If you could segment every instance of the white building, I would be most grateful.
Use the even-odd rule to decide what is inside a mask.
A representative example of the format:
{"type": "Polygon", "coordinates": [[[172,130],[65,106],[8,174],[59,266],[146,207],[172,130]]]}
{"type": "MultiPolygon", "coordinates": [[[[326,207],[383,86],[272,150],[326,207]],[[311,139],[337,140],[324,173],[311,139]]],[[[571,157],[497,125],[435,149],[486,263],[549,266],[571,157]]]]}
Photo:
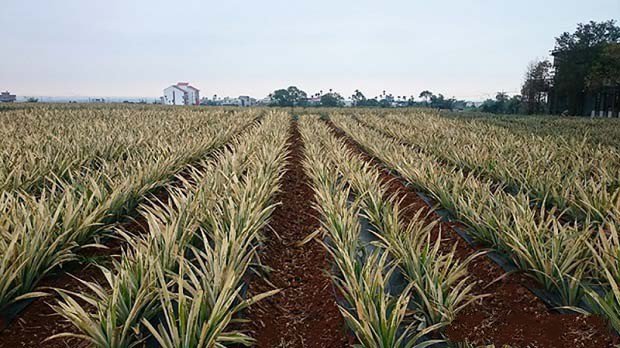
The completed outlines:
{"type": "Polygon", "coordinates": [[[180,82],[165,89],[164,90],[163,103],[167,105],[199,105],[200,101],[199,90],[186,82],[180,82]]]}
{"type": "Polygon", "coordinates": [[[239,106],[246,107],[248,107],[256,105],[257,101],[256,99],[249,96],[239,96],[238,98],[239,102],[239,106]]]}
{"type": "Polygon", "coordinates": [[[271,97],[269,96],[266,97],[257,101],[257,104],[260,105],[265,106],[269,106],[273,101],[271,97]]]}
{"type": "Polygon", "coordinates": [[[238,98],[228,97],[224,97],[220,99],[219,99],[217,103],[222,106],[238,106],[240,105],[240,101],[238,98]]]}

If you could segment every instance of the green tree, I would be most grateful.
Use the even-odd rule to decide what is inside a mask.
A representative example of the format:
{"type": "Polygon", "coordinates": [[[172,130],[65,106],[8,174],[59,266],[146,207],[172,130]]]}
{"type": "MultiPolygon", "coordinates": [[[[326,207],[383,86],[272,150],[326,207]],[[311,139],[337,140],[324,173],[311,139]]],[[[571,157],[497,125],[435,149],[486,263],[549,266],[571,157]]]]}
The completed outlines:
{"type": "Polygon", "coordinates": [[[453,109],[456,102],[456,98],[452,98],[446,99],[441,93],[437,95],[435,95],[431,94],[430,99],[430,107],[440,109],[446,109],[451,110],[453,109]]]}
{"type": "Polygon", "coordinates": [[[498,92],[496,95],[495,101],[496,105],[496,113],[507,113],[504,111],[508,108],[506,107],[509,99],[509,96],[504,92],[498,92]]]}
{"type": "Polygon", "coordinates": [[[351,97],[352,100],[354,105],[357,106],[365,106],[366,98],[362,92],[356,89],[354,93],[351,97]]]}
{"type": "Polygon", "coordinates": [[[615,86],[620,85],[620,44],[615,43],[611,44],[607,44],[595,61],[586,79],[586,85],[589,90],[597,90],[605,86],[615,86]]]}
{"type": "Polygon", "coordinates": [[[377,107],[381,106],[380,102],[376,99],[378,98],[371,98],[365,100],[362,106],[373,107],[377,107]]]}
{"type": "Polygon", "coordinates": [[[568,52],[576,50],[585,50],[590,48],[597,47],[610,43],[617,43],[620,39],[620,27],[616,26],[615,20],[611,20],[600,22],[591,21],[586,24],[581,23],[577,25],[577,30],[573,33],[565,32],[556,38],[555,52],[568,52]]]}
{"type": "Polygon", "coordinates": [[[419,98],[423,99],[423,100],[427,105],[433,96],[434,96],[432,92],[427,90],[423,90],[419,95],[419,98]]]}
{"type": "Polygon", "coordinates": [[[547,97],[552,84],[552,75],[551,71],[552,67],[551,63],[547,60],[536,62],[531,62],[527,69],[524,83],[521,90],[522,101],[525,105],[525,111],[527,114],[542,113],[546,110],[547,97]]]}
{"type": "Polygon", "coordinates": [[[520,95],[515,95],[512,97],[506,102],[505,107],[505,113],[510,114],[518,114],[522,113],[524,102],[523,104],[522,96],[520,95]]]}
{"type": "Polygon", "coordinates": [[[382,97],[379,101],[379,105],[384,108],[387,108],[392,107],[394,101],[394,97],[391,93],[389,94],[386,93],[386,91],[383,91],[382,97]]]}
{"type": "Polygon", "coordinates": [[[585,99],[584,90],[596,88],[596,83],[590,84],[589,78],[594,78],[591,73],[608,45],[620,43],[620,29],[614,20],[600,22],[592,21],[586,24],[578,24],[576,31],[572,33],[566,32],[557,37],[554,50],[555,64],[554,93],[566,100],[566,105],[561,105],[561,109],[566,108],[570,114],[582,114],[585,99]]]}
{"type": "Polygon", "coordinates": [[[330,92],[325,94],[321,96],[320,100],[320,104],[321,106],[330,107],[340,107],[344,106],[344,99],[341,95],[336,92],[332,92],[330,88],[330,92]]]}
{"type": "Polygon", "coordinates": [[[286,89],[280,89],[273,92],[270,96],[272,101],[271,105],[276,106],[281,106],[283,107],[288,106],[292,107],[297,106],[302,106],[306,105],[307,99],[307,94],[303,91],[294,86],[291,86],[286,89]]]}
{"type": "Polygon", "coordinates": [[[521,95],[517,95],[510,97],[504,92],[497,92],[495,99],[489,99],[485,100],[483,104],[479,107],[482,112],[485,112],[497,114],[516,114],[521,113],[522,106],[523,104],[521,95]]]}

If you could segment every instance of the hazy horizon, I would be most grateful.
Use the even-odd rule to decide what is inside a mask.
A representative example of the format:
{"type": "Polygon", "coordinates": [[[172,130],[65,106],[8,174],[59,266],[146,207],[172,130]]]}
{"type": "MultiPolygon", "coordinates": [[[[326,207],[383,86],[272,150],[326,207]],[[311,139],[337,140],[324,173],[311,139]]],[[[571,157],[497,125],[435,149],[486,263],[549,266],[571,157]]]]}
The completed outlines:
{"type": "Polygon", "coordinates": [[[601,0],[589,2],[551,0],[543,3],[530,0],[511,3],[479,0],[466,3],[459,1],[439,1],[432,3],[417,1],[331,1],[319,0],[294,3],[274,0],[248,3],[240,1],[185,1],[181,3],[143,0],[126,3],[122,1],[90,2],[72,0],[23,2],[15,0],[4,1],[0,18],[3,29],[3,54],[0,63],[0,91],[8,90],[19,96],[80,97],[94,96],[157,98],[164,88],[179,81],[188,81],[200,89],[202,97],[250,95],[261,99],[275,89],[295,85],[311,94],[332,88],[347,98],[357,88],[371,98],[385,90],[395,95],[417,95],[425,89],[459,99],[480,100],[493,96],[497,91],[518,92],[528,63],[534,59],[547,57],[554,44],[554,38],[565,31],[573,31],[579,22],[610,20],[620,18],[620,0],[601,0]]]}

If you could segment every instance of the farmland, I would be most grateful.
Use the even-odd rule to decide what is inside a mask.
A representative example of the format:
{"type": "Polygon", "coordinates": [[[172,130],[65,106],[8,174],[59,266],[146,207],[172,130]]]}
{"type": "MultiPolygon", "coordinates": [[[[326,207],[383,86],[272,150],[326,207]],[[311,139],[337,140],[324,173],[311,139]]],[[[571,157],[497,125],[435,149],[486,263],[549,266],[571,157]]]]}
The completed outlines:
{"type": "Polygon", "coordinates": [[[386,109],[220,108],[202,107],[40,105],[0,109],[0,347],[346,347],[356,345],[363,347],[610,347],[620,343],[620,143],[617,120],[444,114],[421,108],[386,109]]]}

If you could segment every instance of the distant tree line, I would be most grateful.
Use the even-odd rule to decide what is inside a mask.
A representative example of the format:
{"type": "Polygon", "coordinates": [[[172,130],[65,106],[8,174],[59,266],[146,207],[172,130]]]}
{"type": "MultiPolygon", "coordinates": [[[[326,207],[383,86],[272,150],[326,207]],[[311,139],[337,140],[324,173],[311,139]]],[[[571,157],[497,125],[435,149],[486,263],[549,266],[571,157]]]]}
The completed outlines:
{"type": "MultiPolygon", "coordinates": [[[[402,95],[398,97],[384,91],[378,96],[367,98],[360,90],[356,90],[350,97],[350,106],[361,107],[375,107],[379,108],[402,107],[425,107],[450,110],[457,109],[463,109],[467,107],[467,103],[462,100],[458,100],[454,98],[447,98],[440,94],[435,94],[427,90],[424,91],[419,94],[420,101],[416,101],[413,95],[409,96],[402,95]]],[[[321,91],[310,96],[304,91],[295,86],[291,86],[285,89],[279,89],[270,94],[271,106],[288,107],[345,107],[345,98],[340,94],[330,89],[326,94],[321,91]]]]}
{"type": "Polygon", "coordinates": [[[280,89],[275,91],[269,96],[272,102],[272,106],[290,107],[301,106],[307,106],[308,100],[307,93],[301,90],[294,86],[291,86],[286,89],[280,89]]]}
{"type": "Polygon", "coordinates": [[[479,111],[498,114],[515,114],[522,113],[524,103],[522,95],[517,95],[510,97],[504,92],[498,92],[495,99],[488,99],[484,102],[478,107],[479,111]]]}

